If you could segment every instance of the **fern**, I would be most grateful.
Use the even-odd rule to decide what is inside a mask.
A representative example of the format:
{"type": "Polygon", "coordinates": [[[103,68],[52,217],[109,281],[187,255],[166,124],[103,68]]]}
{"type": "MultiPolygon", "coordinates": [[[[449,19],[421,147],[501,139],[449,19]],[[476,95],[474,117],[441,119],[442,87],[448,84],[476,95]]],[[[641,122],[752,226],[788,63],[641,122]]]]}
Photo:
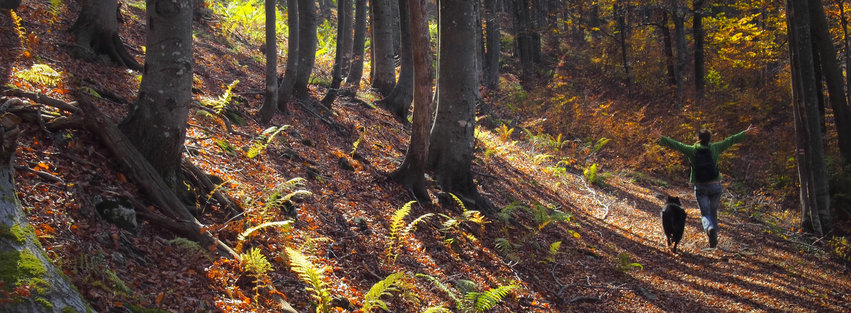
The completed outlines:
{"type": "Polygon", "coordinates": [[[405,276],[404,273],[397,273],[399,272],[388,275],[385,279],[378,282],[373,285],[364,297],[364,304],[362,308],[362,312],[367,313],[372,311],[375,307],[379,307],[386,311],[390,311],[386,303],[380,299],[383,296],[391,296],[391,292],[397,291],[405,276]]]}
{"type": "Polygon", "coordinates": [[[263,152],[268,145],[279,133],[289,128],[289,125],[284,125],[280,127],[273,126],[266,129],[261,135],[254,139],[254,143],[252,147],[246,152],[246,156],[250,159],[252,159],[256,157],[263,152]]]}
{"type": "Polygon", "coordinates": [[[629,254],[623,252],[618,254],[617,259],[617,266],[620,271],[627,271],[635,267],[639,268],[641,270],[645,269],[640,263],[634,262],[629,254]]]}
{"type": "Polygon", "coordinates": [[[549,246],[549,250],[547,255],[544,260],[538,262],[541,263],[555,263],[556,261],[556,257],[560,249],[560,247],[562,243],[561,241],[557,241],[553,243],[549,246]]]}
{"type": "Polygon", "coordinates": [[[452,312],[448,309],[442,306],[432,306],[434,307],[429,307],[422,311],[422,313],[450,313],[452,312]]]}
{"type": "Polygon", "coordinates": [[[302,254],[298,251],[286,246],[285,250],[290,262],[291,269],[298,274],[299,278],[309,285],[304,289],[314,294],[311,295],[317,302],[316,312],[320,313],[329,312],[331,308],[330,303],[332,299],[330,292],[326,287],[324,280],[324,274],[325,268],[318,268],[313,264],[302,254]]]}
{"type": "Polygon", "coordinates": [[[264,275],[272,269],[271,265],[265,256],[261,252],[260,248],[251,248],[248,252],[241,255],[244,265],[245,270],[257,278],[264,275]]]}
{"type": "Polygon", "coordinates": [[[232,99],[233,95],[233,90],[240,81],[236,80],[229,84],[226,88],[223,94],[216,100],[202,99],[201,103],[206,106],[209,107],[215,111],[220,114],[230,103],[232,99]]]}
{"type": "Polygon", "coordinates": [[[389,260],[392,256],[392,261],[394,264],[398,255],[397,251],[401,245],[401,241],[411,232],[415,231],[416,225],[424,221],[434,215],[433,213],[428,213],[419,217],[407,225],[403,219],[409,215],[413,205],[417,201],[411,201],[403,205],[400,209],[395,212],[391,218],[389,233],[389,237],[387,242],[386,254],[389,260]]]}
{"type": "Polygon", "coordinates": [[[62,0],[49,0],[48,8],[48,12],[50,15],[50,19],[49,21],[51,25],[58,21],[59,21],[59,14],[61,13],[62,5],[62,0]]]}
{"type": "Polygon", "coordinates": [[[285,221],[267,222],[250,228],[244,231],[238,235],[237,239],[240,244],[253,233],[261,229],[269,227],[280,227],[287,231],[291,229],[291,225],[292,221],[290,219],[285,221]]]}
{"type": "Polygon", "coordinates": [[[431,282],[439,289],[446,293],[449,297],[459,305],[463,303],[463,299],[459,298],[451,289],[436,278],[430,275],[418,273],[414,276],[421,277],[425,278],[431,282]]]}
{"type": "Polygon", "coordinates": [[[19,39],[21,46],[23,50],[23,54],[28,57],[30,56],[29,50],[26,44],[26,37],[25,35],[26,31],[21,24],[22,20],[17,14],[14,10],[9,10],[10,14],[13,24],[13,30],[19,39]]]}
{"type": "Polygon", "coordinates": [[[612,139],[603,137],[596,141],[596,142],[593,147],[593,152],[599,152],[605,145],[611,141],[611,140],[612,139]]]}
{"type": "Polygon", "coordinates": [[[200,246],[197,242],[181,237],[177,237],[166,242],[170,243],[169,244],[173,245],[182,250],[184,253],[192,255],[206,255],[206,250],[200,246]]]}
{"type": "Polygon", "coordinates": [[[481,312],[490,310],[498,304],[508,295],[510,291],[518,287],[517,285],[511,284],[512,285],[501,286],[497,288],[489,290],[485,292],[471,292],[466,294],[466,299],[473,303],[474,311],[481,312]]]}
{"type": "Polygon", "coordinates": [[[61,74],[49,66],[44,64],[34,64],[30,69],[22,71],[16,73],[15,76],[31,83],[51,87],[55,86],[61,81],[61,74]]]}
{"type": "Polygon", "coordinates": [[[506,124],[502,124],[498,129],[497,131],[499,138],[503,141],[508,141],[511,137],[511,136],[515,129],[513,128],[509,128],[506,124]]]}

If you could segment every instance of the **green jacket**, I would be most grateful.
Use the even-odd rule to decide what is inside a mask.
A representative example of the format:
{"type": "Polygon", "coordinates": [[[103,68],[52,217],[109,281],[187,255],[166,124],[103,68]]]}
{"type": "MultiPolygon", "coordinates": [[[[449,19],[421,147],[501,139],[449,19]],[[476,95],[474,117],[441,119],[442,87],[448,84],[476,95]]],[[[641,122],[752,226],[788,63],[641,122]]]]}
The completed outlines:
{"type": "MultiPolygon", "coordinates": [[[[694,166],[696,149],[700,146],[702,146],[699,142],[692,145],[687,145],[683,143],[666,136],[662,136],[658,142],[661,145],[673,149],[682,153],[688,157],[690,164],[690,182],[695,183],[694,172],[694,166]]],[[[722,141],[710,143],[709,149],[711,150],[713,160],[717,168],[718,158],[723,151],[735,144],[745,140],[747,137],[744,131],[738,133],[726,138],[722,141]]],[[[716,180],[721,180],[722,176],[719,170],[719,174],[716,180]]]]}

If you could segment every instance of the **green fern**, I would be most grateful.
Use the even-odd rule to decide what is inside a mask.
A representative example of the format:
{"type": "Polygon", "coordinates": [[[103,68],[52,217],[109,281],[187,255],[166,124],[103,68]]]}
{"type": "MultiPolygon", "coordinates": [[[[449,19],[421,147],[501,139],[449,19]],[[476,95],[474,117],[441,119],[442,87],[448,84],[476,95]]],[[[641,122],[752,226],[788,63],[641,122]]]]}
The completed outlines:
{"type": "Polygon", "coordinates": [[[317,301],[316,312],[321,313],[330,312],[331,307],[330,304],[332,297],[324,281],[324,274],[325,268],[318,268],[313,264],[300,252],[286,246],[285,250],[290,262],[291,269],[298,274],[299,278],[302,279],[308,286],[304,289],[312,293],[312,297],[317,301]]]}
{"type": "Polygon", "coordinates": [[[509,294],[508,293],[519,286],[512,284],[511,285],[501,286],[497,288],[489,290],[485,292],[471,292],[466,294],[466,299],[474,304],[473,305],[476,312],[482,312],[490,310],[502,301],[509,294]]]}
{"type": "Polygon", "coordinates": [[[166,242],[177,247],[178,249],[183,250],[184,253],[191,255],[206,255],[206,250],[200,246],[197,242],[181,237],[177,237],[166,242]]]}
{"type": "Polygon", "coordinates": [[[252,147],[246,152],[246,156],[250,159],[253,159],[262,153],[265,149],[279,133],[289,128],[291,125],[284,125],[280,127],[273,126],[266,129],[262,134],[255,138],[252,147]]]}
{"type": "Polygon", "coordinates": [[[425,278],[430,281],[434,285],[448,295],[452,300],[456,302],[457,305],[461,305],[463,303],[463,299],[459,297],[446,285],[436,278],[430,275],[418,273],[414,276],[421,277],[425,278]]]}
{"type": "Polygon", "coordinates": [[[645,269],[640,263],[634,262],[629,254],[621,252],[623,253],[619,253],[616,260],[618,269],[621,271],[627,271],[635,267],[639,268],[641,270],[645,269]]]}
{"type": "Polygon", "coordinates": [[[50,87],[56,86],[61,81],[61,74],[46,64],[33,64],[30,69],[22,71],[16,73],[15,76],[33,84],[37,84],[50,87]]]}
{"type": "Polygon", "coordinates": [[[223,94],[219,98],[215,100],[203,99],[201,101],[202,104],[212,109],[220,114],[230,103],[232,100],[233,94],[233,90],[240,81],[236,80],[229,84],[226,88],[223,94]]]}
{"type": "Polygon", "coordinates": [[[401,241],[410,233],[416,230],[416,225],[433,216],[433,213],[429,213],[422,215],[410,223],[406,223],[404,220],[410,213],[412,206],[417,201],[410,201],[401,207],[399,210],[395,211],[391,219],[389,233],[389,237],[387,241],[386,256],[394,264],[398,254],[397,250],[401,247],[401,241]]]}
{"type": "Polygon", "coordinates": [[[429,307],[422,311],[422,313],[450,313],[452,312],[448,309],[442,306],[432,306],[434,307],[429,307]]]}
{"type": "Polygon", "coordinates": [[[261,252],[260,248],[251,248],[248,252],[241,255],[244,265],[245,270],[257,278],[264,275],[272,269],[271,265],[265,256],[261,252]]]}
{"type": "Polygon", "coordinates": [[[279,227],[288,232],[291,228],[292,220],[286,220],[284,221],[267,222],[250,228],[244,231],[238,235],[237,240],[240,244],[252,234],[257,231],[264,228],[271,227],[279,227]]]}
{"type": "Polygon", "coordinates": [[[549,246],[549,250],[547,255],[544,260],[538,262],[543,263],[552,263],[556,262],[556,257],[560,249],[560,247],[562,243],[561,241],[557,241],[553,243],[549,246]]]}
{"type": "Polygon", "coordinates": [[[386,303],[380,299],[383,296],[392,296],[391,292],[397,291],[403,281],[405,274],[397,272],[389,275],[385,279],[374,284],[364,297],[364,304],[362,308],[362,312],[367,313],[371,312],[375,307],[379,307],[386,311],[390,311],[386,303]]]}

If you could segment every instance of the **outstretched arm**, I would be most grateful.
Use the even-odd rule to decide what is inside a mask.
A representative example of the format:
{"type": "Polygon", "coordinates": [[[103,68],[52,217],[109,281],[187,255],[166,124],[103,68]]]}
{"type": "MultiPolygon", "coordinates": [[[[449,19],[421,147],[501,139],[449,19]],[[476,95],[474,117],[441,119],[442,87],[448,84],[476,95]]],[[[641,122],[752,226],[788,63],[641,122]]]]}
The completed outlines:
{"type": "Polygon", "coordinates": [[[758,129],[750,125],[747,129],[736,134],[730,136],[721,141],[716,144],[720,151],[726,150],[726,149],[735,144],[743,141],[749,138],[748,134],[749,135],[757,133],[758,129]]]}

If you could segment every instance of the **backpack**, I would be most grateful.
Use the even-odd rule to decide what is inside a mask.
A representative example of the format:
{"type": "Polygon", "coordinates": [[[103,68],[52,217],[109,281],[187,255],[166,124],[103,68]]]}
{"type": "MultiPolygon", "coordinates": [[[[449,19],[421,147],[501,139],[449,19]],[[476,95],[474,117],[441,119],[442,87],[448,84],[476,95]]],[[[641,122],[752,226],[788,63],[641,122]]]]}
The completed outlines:
{"type": "Polygon", "coordinates": [[[700,147],[695,150],[694,168],[695,182],[708,182],[717,179],[719,172],[717,168],[710,149],[704,147],[700,147]]]}

